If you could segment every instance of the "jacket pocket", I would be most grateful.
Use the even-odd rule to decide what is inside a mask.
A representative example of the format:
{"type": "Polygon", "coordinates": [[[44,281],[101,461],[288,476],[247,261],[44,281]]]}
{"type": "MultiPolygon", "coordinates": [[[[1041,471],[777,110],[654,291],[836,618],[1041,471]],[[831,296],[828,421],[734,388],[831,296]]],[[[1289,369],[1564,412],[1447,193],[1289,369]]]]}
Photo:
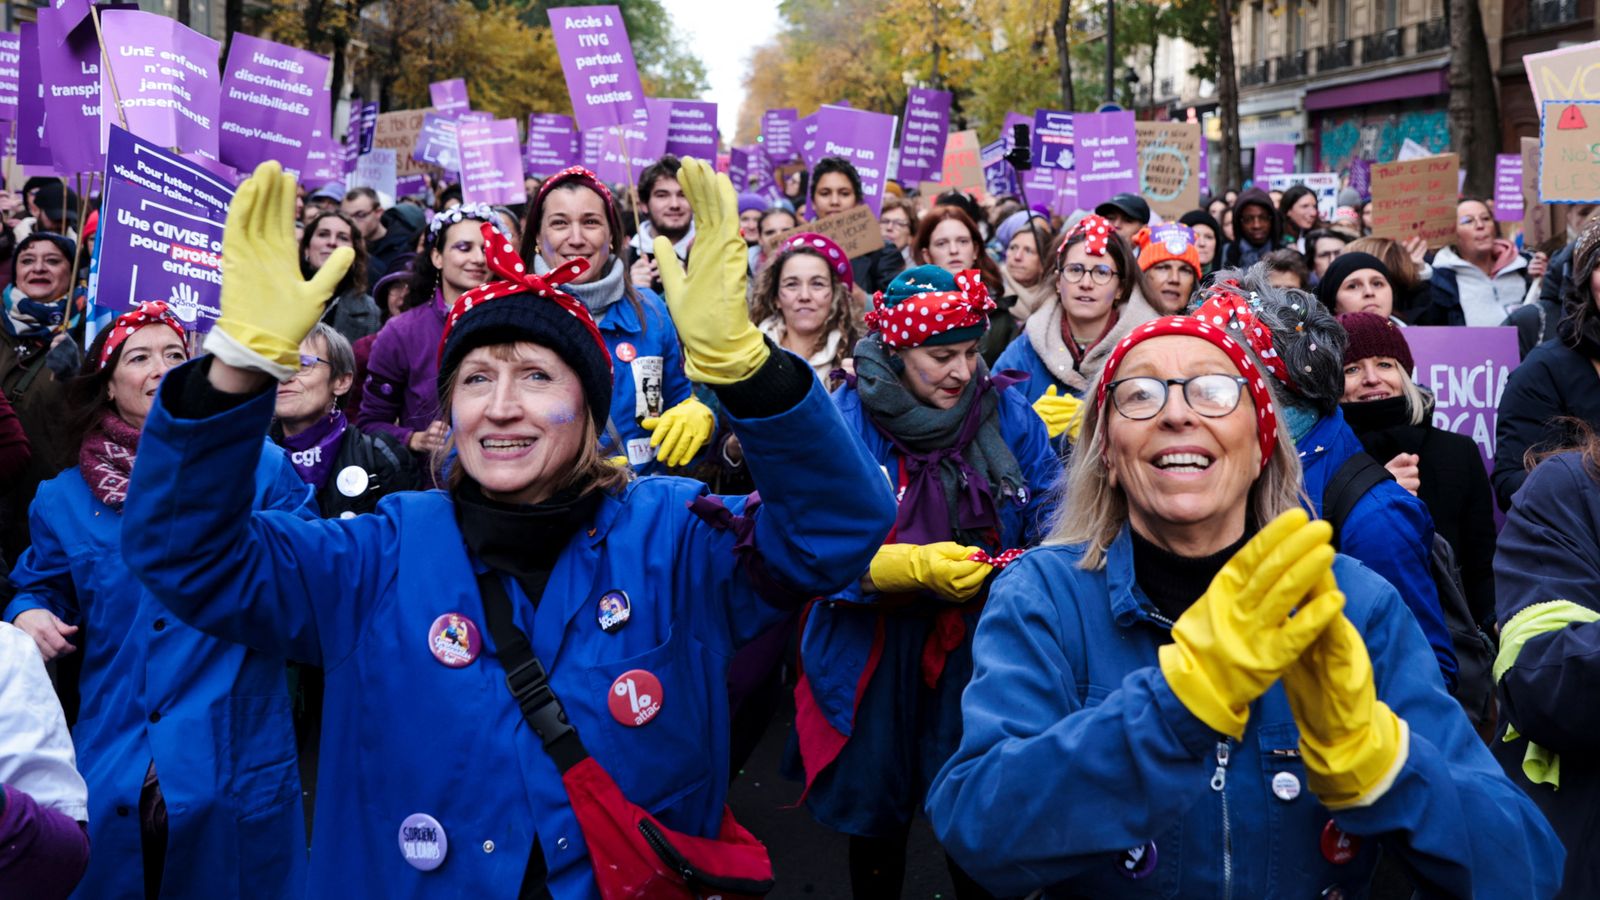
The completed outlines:
{"type": "Polygon", "coordinates": [[[290,705],[287,695],[275,696],[232,696],[224,698],[216,714],[217,762],[224,775],[224,785],[239,816],[249,817],[287,802],[298,804],[300,789],[290,705]]]}
{"type": "Polygon", "coordinates": [[[297,795],[239,817],[237,821],[237,851],[239,862],[238,897],[242,900],[270,900],[303,896],[308,860],[303,822],[303,811],[297,795]]]}

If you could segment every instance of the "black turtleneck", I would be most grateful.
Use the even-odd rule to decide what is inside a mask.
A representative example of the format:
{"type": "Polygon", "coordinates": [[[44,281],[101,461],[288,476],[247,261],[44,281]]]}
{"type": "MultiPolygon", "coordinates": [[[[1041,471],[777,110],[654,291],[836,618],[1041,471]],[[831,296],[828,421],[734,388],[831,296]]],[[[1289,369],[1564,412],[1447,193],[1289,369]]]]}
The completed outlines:
{"type": "Polygon", "coordinates": [[[540,602],[543,586],[561,553],[575,534],[592,521],[601,500],[601,491],[591,490],[580,495],[577,488],[565,490],[538,504],[509,504],[487,498],[477,483],[468,479],[453,491],[455,515],[465,543],[477,557],[491,568],[515,577],[535,606],[540,602]]]}
{"type": "Polygon", "coordinates": [[[1135,581],[1162,615],[1174,621],[1207,590],[1212,580],[1229,559],[1239,551],[1254,533],[1248,527],[1239,540],[1213,554],[1197,558],[1179,556],[1144,538],[1135,529],[1131,529],[1135,581]]]}

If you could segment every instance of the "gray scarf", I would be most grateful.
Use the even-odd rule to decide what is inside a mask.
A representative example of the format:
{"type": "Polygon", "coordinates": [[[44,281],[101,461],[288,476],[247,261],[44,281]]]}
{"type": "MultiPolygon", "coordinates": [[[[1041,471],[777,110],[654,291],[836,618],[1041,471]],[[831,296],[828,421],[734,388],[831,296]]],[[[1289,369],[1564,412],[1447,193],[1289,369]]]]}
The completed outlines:
{"type": "MultiPolygon", "coordinates": [[[[561,286],[562,290],[576,298],[586,307],[597,322],[603,317],[607,309],[625,296],[623,281],[624,268],[615,256],[608,261],[606,273],[593,281],[582,283],[568,283],[561,286]]],[[[543,260],[540,256],[536,265],[536,271],[549,271],[543,260]]]]}
{"type": "Polygon", "coordinates": [[[899,378],[905,367],[875,336],[860,340],[855,349],[856,389],[870,418],[904,454],[909,479],[896,522],[897,540],[908,543],[926,543],[951,539],[987,547],[994,542],[983,533],[999,527],[995,494],[1020,506],[1027,502],[1026,484],[1017,461],[999,432],[997,394],[989,383],[988,369],[980,359],[976,375],[953,407],[945,411],[925,405],[910,394],[899,378]]]}

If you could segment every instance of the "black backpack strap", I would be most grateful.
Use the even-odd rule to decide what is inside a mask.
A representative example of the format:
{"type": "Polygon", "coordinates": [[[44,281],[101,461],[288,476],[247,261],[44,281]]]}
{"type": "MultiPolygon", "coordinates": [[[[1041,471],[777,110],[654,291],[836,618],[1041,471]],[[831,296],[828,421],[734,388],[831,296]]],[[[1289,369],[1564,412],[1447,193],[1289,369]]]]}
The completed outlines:
{"type": "MultiPolygon", "coordinates": [[[[494,640],[498,658],[506,673],[506,682],[528,725],[540,738],[544,749],[562,774],[587,758],[588,754],[549,683],[547,672],[535,655],[526,635],[515,625],[510,599],[498,574],[491,569],[477,577],[488,632],[494,640]]],[[[548,887],[548,870],[536,835],[517,897],[521,900],[544,900],[551,897],[548,887]]],[[[532,597],[541,593],[550,574],[546,573],[535,583],[524,585],[532,597]]]]}
{"type": "Polygon", "coordinates": [[[1337,548],[1342,527],[1356,503],[1370,490],[1384,481],[1393,480],[1392,474],[1380,463],[1364,451],[1358,451],[1343,463],[1323,489],[1322,518],[1330,523],[1334,532],[1333,545],[1337,548]]]}

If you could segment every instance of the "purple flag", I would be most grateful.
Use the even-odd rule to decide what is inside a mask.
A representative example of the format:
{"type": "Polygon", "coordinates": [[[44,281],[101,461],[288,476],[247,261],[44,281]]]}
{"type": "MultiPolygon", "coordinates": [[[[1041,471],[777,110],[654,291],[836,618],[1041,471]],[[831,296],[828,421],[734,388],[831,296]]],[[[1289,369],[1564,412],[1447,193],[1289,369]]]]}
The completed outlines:
{"type": "Polygon", "coordinates": [[[1495,218],[1499,221],[1520,221],[1524,218],[1523,197],[1523,166],[1521,154],[1496,154],[1494,198],[1493,198],[1495,218]]]}
{"type": "Polygon", "coordinates": [[[1271,175],[1290,174],[1295,172],[1295,153],[1296,145],[1288,143],[1280,143],[1268,142],[1255,145],[1253,180],[1263,184],[1271,175]]]}
{"type": "Polygon", "coordinates": [[[941,177],[944,151],[947,138],[952,96],[951,92],[911,87],[906,104],[901,138],[898,179],[902,184],[915,185],[926,180],[937,180],[941,177]]]}
{"type": "Polygon", "coordinates": [[[41,78],[38,26],[33,23],[20,23],[19,36],[22,49],[20,65],[18,114],[16,133],[16,158],[19,164],[27,166],[53,166],[53,158],[44,139],[45,108],[44,103],[44,87],[41,78]]]}
{"type": "Polygon", "coordinates": [[[467,87],[464,79],[456,79],[431,83],[429,89],[432,106],[441,113],[452,114],[469,110],[470,106],[467,87]]]}
{"type": "Polygon", "coordinates": [[[799,147],[796,139],[798,121],[797,110],[790,108],[765,110],[762,120],[762,144],[768,159],[777,164],[785,164],[799,157],[799,147]]]}
{"type": "Polygon", "coordinates": [[[328,57],[241,33],[235,35],[229,51],[222,89],[219,160],[243,171],[252,171],[259,163],[276,158],[285,169],[295,172],[304,171],[312,133],[318,127],[317,112],[324,108],[329,64],[328,57]]]}
{"type": "MultiPolygon", "coordinates": [[[[97,172],[104,168],[104,155],[99,137],[101,108],[100,51],[92,29],[78,29],[56,51],[40,53],[40,74],[45,90],[44,101],[49,114],[44,119],[45,141],[51,149],[55,169],[64,175],[97,172]]],[[[40,35],[53,29],[45,27],[58,14],[56,10],[39,8],[40,35]]]]}
{"type": "Polygon", "coordinates": [[[749,162],[751,152],[749,148],[733,147],[730,151],[727,172],[736,192],[744,192],[748,190],[749,180],[749,162]]]}
{"type": "Polygon", "coordinates": [[[1078,203],[1080,207],[1091,209],[1118,193],[1138,193],[1137,144],[1132,111],[1074,115],[1073,123],[1076,150],[1074,168],[1077,174],[1078,203]]]}
{"type": "Polygon", "coordinates": [[[1074,146],[1074,114],[1066,111],[1039,109],[1035,111],[1031,141],[1032,163],[1037,168],[1073,169],[1075,161],[1074,146]]]}
{"type": "Polygon", "coordinates": [[[876,215],[880,213],[884,186],[887,180],[887,169],[894,136],[896,116],[834,106],[825,106],[817,114],[816,152],[818,156],[840,156],[853,163],[861,178],[863,199],[876,215]]]}
{"type": "Polygon", "coordinates": [[[107,50],[109,65],[101,77],[101,142],[105,146],[114,122],[153,144],[217,159],[219,144],[217,124],[221,92],[217,68],[219,43],[165,16],[130,10],[114,10],[101,13],[102,30],[108,37],[107,50]]]}
{"type": "Polygon", "coordinates": [[[579,129],[587,131],[611,125],[633,125],[637,113],[645,111],[645,97],[622,16],[616,6],[554,7],[547,12],[579,129]]]}
{"type": "Polygon", "coordinates": [[[642,109],[633,124],[625,129],[609,128],[591,130],[585,133],[585,163],[604,181],[611,183],[632,183],[644,168],[664,154],[670,114],[665,101],[648,99],[648,118],[642,109]],[[626,144],[627,156],[623,156],[623,146],[618,137],[619,132],[626,144]]]}
{"type": "Polygon", "coordinates": [[[523,171],[528,175],[546,176],[554,174],[579,161],[578,135],[573,118],[564,114],[537,113],[529,115],[528,132],[523,171]]]}
{"type": "Polygon", "coordinates": [[[165,300],[179,318],[192,328],[205,332],[219,314],[221,241],[226,212],[234,192],[233,185],[204,168],[114,127],[107,152],[106,180],[95,252],[95,282],[90,291],[97,304],[120,312],[146,300],[165,300]]]}
{"type": "Polygon", "coordinates": [[[664,101],[669,105],[669,120],[665,153],[710,161],[716,158],[719,142],[717,123],[717,105],[713,102],[673,99],[664,101]]]}
{"type": "Polygon", "coordinates": [[[492,205],[512,205],[526,202],[517,124],[512,118],[487,122],[467,122],[459,124],[457,133],[461,156],[462,196],[464,203],[480,202],[492,205]]]}
{"type": "Polygon", "coordinates": [[[18,117],[17,108],[21,77],[21,42],[20,35],[15,33],[0,32],[0,121],[16,121],[18,117]]]}

